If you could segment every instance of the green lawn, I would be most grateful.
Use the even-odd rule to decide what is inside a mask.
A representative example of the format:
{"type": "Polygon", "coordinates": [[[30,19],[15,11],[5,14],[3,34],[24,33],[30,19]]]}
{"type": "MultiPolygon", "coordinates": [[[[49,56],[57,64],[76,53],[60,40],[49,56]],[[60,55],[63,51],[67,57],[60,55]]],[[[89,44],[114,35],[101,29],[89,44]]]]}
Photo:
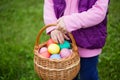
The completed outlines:
{"type": "MultiPolygon", "coordinates": [[[[1,0],[0,3],[0,80],[39,80],[38,76],[35,74],[33,64],[33,49],[36,37],[39,30],[44,24],[43,23],[43,0],[9,0],[11,1],[5,0],[1,0]]],[[[120,29],[120,14],[119,16],[120,9],[120,5],[119,7],[120,0],[111,0],[110,9],[109,7],[108,26],[108,33],[107,42],[105,46],[101,55],[100,56],[98,68],[99,68],[100,79],[103,80],[120,80],[119,78],[120,76],[120,68],[119,70],[120,64],[120,60],[119,62],[120,56],[120,49],[119,51],[120,45],[120,33],[119,35],[120,29]]],[[[44,36],[41,40],[41,42],[48,39],[48,36],[44,36]]],[[[45,32],[42,34],[45,35],[45,32]]]]}

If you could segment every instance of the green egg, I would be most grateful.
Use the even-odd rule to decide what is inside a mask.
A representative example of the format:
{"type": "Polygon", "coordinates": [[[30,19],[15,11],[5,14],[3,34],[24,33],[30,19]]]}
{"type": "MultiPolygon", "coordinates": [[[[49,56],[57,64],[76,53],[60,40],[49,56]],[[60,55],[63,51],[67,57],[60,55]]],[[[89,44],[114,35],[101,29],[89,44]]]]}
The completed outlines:
{"type": "Polygon", "coordinates": [[[67,49],[71,48],[70,42],[65,40],[63,44],[59,44],[60,48],[60,49],[67,48],[69,48],[67,49]]]}

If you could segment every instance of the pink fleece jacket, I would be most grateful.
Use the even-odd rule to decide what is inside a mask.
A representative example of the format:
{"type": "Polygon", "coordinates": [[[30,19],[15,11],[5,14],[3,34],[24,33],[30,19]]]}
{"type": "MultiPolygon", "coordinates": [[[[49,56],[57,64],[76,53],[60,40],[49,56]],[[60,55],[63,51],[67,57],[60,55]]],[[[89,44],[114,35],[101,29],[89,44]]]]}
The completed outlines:
{"type": "MultiPolygon", "coordinates": [[[[66,26],[67,31],[71,32],[72,31],[82,28],[85,28],[93,26],[98,24],[102,22],[104,19],[105,18],[108,6],[108,4],[109,0],[97,0],[95,4],[88,10],[80,13],[78,13],[78,0],[66,0],[67,4],[66,2],[66,7],[63,18],[64,18],[64,22],[66,26]]],[[[44,3],[44,21],[47,26],[47,24],[56,23],[57,19],[55,15],[53,5],[53,1],[51,0],[45,0],[44,3]]],[[[78,46],[79,52],[80,57],[91,57],[99,55],[102,51],[102,49],[87,49],[79,47],[78,46]]],[[[56,28],[55,27],[54,25],[53,27],[47,28],[46,32],[48,33],[52,30],[56,28]]]]}

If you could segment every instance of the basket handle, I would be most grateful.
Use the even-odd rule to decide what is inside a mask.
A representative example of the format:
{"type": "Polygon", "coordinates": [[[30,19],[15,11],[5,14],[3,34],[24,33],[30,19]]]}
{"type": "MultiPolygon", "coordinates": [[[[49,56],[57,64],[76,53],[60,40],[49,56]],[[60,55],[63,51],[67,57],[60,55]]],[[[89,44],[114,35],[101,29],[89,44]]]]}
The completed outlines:
{"type": "MultiPolygon", "coordinates": [[[[56,26],[56,24],[48,24],[50,25],[46,25],[42,28],[40,30],[38,34],[36,40],[35,47],[36,49],[39,45],[39,40],[41,36],[41,34],[42,34],[44,30],[47,30],[45,29],[52,26],[56,26]]],[[[73,36],[70,32],[68,32],[68,36],[69,36],[72,42],[73,51],[78,52],[78,50],[75,40],[73,36]]]]}

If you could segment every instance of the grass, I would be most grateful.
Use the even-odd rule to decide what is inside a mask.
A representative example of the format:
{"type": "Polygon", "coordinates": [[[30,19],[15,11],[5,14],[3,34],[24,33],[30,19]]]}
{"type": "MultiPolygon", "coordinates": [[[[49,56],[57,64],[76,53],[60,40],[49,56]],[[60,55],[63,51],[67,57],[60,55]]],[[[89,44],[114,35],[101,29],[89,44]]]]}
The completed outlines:
{"type": "MultiPolygon", "coordinates": [[[[33,49],[36,37],[37,34],[40,28],[44,25],[43,22],[43,0],[9,0],[11,1],[5,0],[1,0],[0,3],[0,80],[39,80],[38,76],[35,74],[33,64],[33,49]]],[[[120,45],[120,33],[119,35],[120,27],[120,17],[119,12],[120,12],[119,8],[120,8],[119,4],[120,0],[111,0],[110,9],[109,7],[108,24],[108,33],[107,42],[105,46],[101,55],[100,56],[99,63],[98,67],[100,76],[100,80],[120,80],[119,78],[120,74],[120,68],[119,70],[120,64],[120,60],[119,62],[120,54],[120,49],[119,51],[120,45]]],[[[44,37],[45,33],[44,31],[43,36],[44,36],[41,40],[41,42],[42,42],[48,39],[48,36],[45,36],[44,37]]]]}

